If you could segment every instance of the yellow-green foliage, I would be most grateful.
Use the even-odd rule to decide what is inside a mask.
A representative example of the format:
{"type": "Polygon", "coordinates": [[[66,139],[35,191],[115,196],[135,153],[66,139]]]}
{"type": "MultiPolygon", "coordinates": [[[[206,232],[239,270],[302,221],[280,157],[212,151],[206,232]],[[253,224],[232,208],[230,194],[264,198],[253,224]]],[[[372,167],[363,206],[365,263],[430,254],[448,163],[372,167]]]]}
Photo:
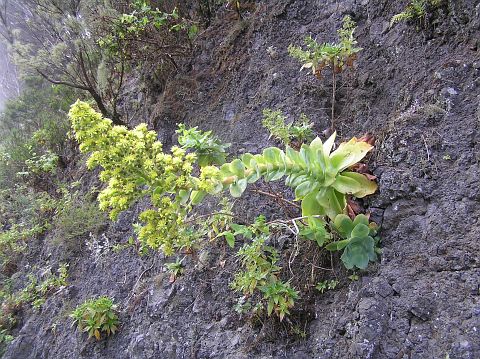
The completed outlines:
{"type": "Polygon", "coordinates": [[[411,0],[402,12],[393,16],[391,19],[390,24],[392,26],[399,22],[412,20],[424,18],[426,16],[428,8],[437,8],[442,4],[443,0],[411,0]]]}
{"type": "Polygon", "coordinates": [[[279,110],[272,110],[267,108],[263,110],[263,116],[262,124],[270,133],[270,137],[273,137],[280,141],[286,145],[290,145],[291,141],[301,144],[310,140],[311,141],[314,137],[312,129],[313,125],[305,114],[301,114],[300,118],[296,122],[286,124],[286,116],[279,110]]]}
{"type": "Polygon", "coordinates": [[[183,224],[187,204],[182,194],[194,186],[191,174],[196,157],[194,153],[186,154],[186,150],[173,146],[171,154],[164,153],[160,142],[156,140],[156,133],[148,130],[146,124],[141,124],[131,131],[122,126],[112,126],[112,120],[104,119],[87,104],[79,101],[71,107],[70,116],[76,139],[80,142],[80,151],[92,153],[87,163],[89,169],[99,165],[104,169],[100,174],[100,179],[109,184],[99,195],[100,208],[110,211],[110,218],[115,219],[136,200],[148,195],[155,209],[149,209],[140,214],[140,220],[146,223],[138,231],[140,241],[152,248],[160,248],[168,255],[180,246],[176,242],[184,230],[183,224]]]}

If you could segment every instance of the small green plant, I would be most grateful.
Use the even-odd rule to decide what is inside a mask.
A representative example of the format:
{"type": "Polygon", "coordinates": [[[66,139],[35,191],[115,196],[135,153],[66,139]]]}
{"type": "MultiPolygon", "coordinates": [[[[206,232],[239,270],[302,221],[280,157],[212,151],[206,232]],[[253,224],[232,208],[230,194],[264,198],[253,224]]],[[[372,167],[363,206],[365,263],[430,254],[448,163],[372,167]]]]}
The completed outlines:
{"type": "Polygon", "coordinates": [[[32,153],[32,157],[26,160],[25,163],[27,167],[27,172],[37,175],[44,173],[48,174],[52,173],[56,170],[59,158],[58,155],[50,151],[46,151],[46,153],[39,155],[32,153]]]}
{"type": "Polygon", "coordinates": [[[377,234],[377,226],[374,222],[369,223],[368,217],[362,214],[357,215],[353,221],[347,216],[343,214],[339,214],[335,219],[333,225],[343,239],[339,241],[333,242],[327,245],[325,249],[332,251],[344,250],[341,259],[347,269],[351,269],[355,268],[364,269],[368,266],[369,261],[373,261],[377,260],[376,247],[379,241],[377,234]]]}
{"type": "Polygon", "coordinates": [[[325,291],[330,290],[334,290],[337,286],[339,284],[338,280],[327,280],[319,282],[318,282],[316,286],[315,287],[319,292],[323,294],[325,291]]]}
{"type": "Polygon", "coordinates": [[[327,232],[326,223],[324,219],[320,218],[311,216],[306,219],[306,223],[299,223],[299,234],[302,238],[316,242],[319,247],[323,247],[323,246],[331,237],[330,233],[327,232]]]}
{"type": "Polygon", "coordinates": [[[38,309],[43,305],[49,293],[55,289],[67,286],[68,270],[68,264],[61,264],[57,272],[57,275],[50,273],[40,282],[35,275],[31,274],[29,276],[29,284],[20,292],[19,299],[21,303],[28,303],[32,304],[33,308],[38,309]]]}
{"type": "Polygon", "coordinates": [[[359,275],[355,273],[351,275],[348,277],[351,281],[358,281],[359,279],[359,275]]]}
{"type": "Polygon", "coordinates": [[[170,282],[173,283],[177,278],[179,276],[183,273],[184,269],[183,262],[184,261],[178,258],[177,258],[175,262],[165,264],[166,269],[169,271],[170,275],[170,282]]]}
{"type": "Polygon", "coordinates": [[[270,109],[263,109],[263,116],[262,125],[270,132],[270,136],[280,141],[285,145],[291,145],[296,148],[300,147],[303,143],[311,141],[314,137],[313,130],[312,132],[313,123],[302,113],[299,120],[288,124],[286,122],[286,118],[280,110],[274,111],[270,109]]]}
{"type": "Polygon", "coordinates": [[[179,135],[178,140],[183,149],[191,149],[196,153],[199,166],[202,167],[210,165],[221,165],[225,163],[228,154],[225,150],[231,145],[222,143],[219,139],[212,135],[212,131],[207,131],[205,132],[197,129],[197,127],[187,129],[184,124],[179,124],[176,133],[179,135]]]}
{"type": "Polygon", "coordinates": [[[343,21],[342,28],[338,30],[339,43],[324,43],[320,44],[310,36],[305,37],[305,44],[308,50],[304,50],[300,47],[291,45],[288,48],[289,55],[303,63],[301,69],[311,69],[313,74],[320,79],[322,75],[322,71],[328,67],[332,68],[332,99],[331,112],[332,130],[334,127],[334,110],[336,87],[336,74],[340,73],[347,67],[352,67],[357,57],[357,53],[363,49],[355,46],[358,44],[354,34],[356,28],[355,23],[350,16],[344,16],[343,21]]]}
{"type": "MultiPolygon", "coordinates": [[[[232,289],[240,292],[245,296],[251,296],[258,291],[262,297],[261,301],[266,303],[267,313],[269,316],[274,312],[278,315],[281,321],[289,313],[289,309],[293,307],[295,301],[298,297],[298,292],[292,288],[288,282],[283,282],[278,278],[281,268],[277,264],[279,257],[278,252],[272,247],[265,244],[268,239],[271,231],[265,221],[265,217],[261,216],[256,219],[255,223],[248,227],[244,226],[237,228],[234,235],[241,235],[248,239],[252,239],[251,243],[245,245],[239,250],[237,255],[240,259],[244,270],[236,274],[231,285],[232,289]]],[[[255,308],[258,313],[257,305],[242,303],[242,308],[255,308]]]]}
{"type": "Polygon", "coordinates": [[[75,242],[81,243],[77,238],[93,233],[98,233],[101,228],[105,226],[107,222],[107,218],[105,214],[99,210],[98,205],[90,200],[88,196],[83,196],[77,191],[73,187],[69,188],[65,188],[60,189],[62,197],[57,203],[52,223],[54,230],[54,238],[56,242],[63,242],[69,245],[75,242]]]}
{"type": "Polygon", "coordinates": [[[8,345],[8,344],[12,342],[14,338],[9,332],[7,329],[1,329],[0,332],[0,355],[3,355],[5,350],[8,345]]]}
{"type": "Polygon", "coordinates": [[[74,320],[73,324],[77,324],[78,330],[88,333],[88,338],[94,337],[99,341],[103,332],[108,336],[115,333],[117,331],[119,323],[118,317],[116,313],[117,306],[113,303],[113,299],[107,296],[103,296],[96,299],[89,299],[75,309],[70,316],[74,320]]]}
{"type": "Polygon", "coordinates": [[[390,21],[390,26],[396,25],[396,23],[414,20],[420,20],[425,18],[429,10],[437,8],[443,4],[443,0],[411,0],[402,12],[393,16],[390,21]]]}

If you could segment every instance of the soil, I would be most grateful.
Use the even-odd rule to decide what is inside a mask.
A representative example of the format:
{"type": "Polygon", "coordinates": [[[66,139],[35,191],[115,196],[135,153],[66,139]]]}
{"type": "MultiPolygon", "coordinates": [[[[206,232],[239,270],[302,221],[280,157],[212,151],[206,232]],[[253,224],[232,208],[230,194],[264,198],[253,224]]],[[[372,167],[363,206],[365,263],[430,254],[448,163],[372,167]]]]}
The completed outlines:
{"type": "MultiPolygon", "coordinates": [[[[261,124],[262,108],[281,108],[291,120],[304,112],[314,121],[316,133],[321,134],[329,127],[332,83],[328,76],[319,80],[301,68],[286,50],[289,44],[300,44],[308,33],[323,41],[334,41],[341,19],[348,14],[357,22],[356,36],[362,48],[354,67],[339,75],[335,102],[336,126],[341,140],[371,132],[378,141],[367,163],[378,179],[379,192],[362,203],[381,226],[382,252],[380,261],[359,274],[359,281],[349,280],[337,257],[320,264],[332,266],[340,284],[336,289],[322,294],[309,292],[287,323],[270,320],[255,323],[233,311],[236,295],[227,287],[238,264],[225,243],[211,242],[196,258],[186,257],[186,272],[171,284],[163,265],[170,260],[159,254],[140,256],[132,250],[107,251],[96,257],[83,245],[78,252],[66,255],[49,243],[48,235],[35,260],[65,256],[70,260],[70,287],[47,300],[40,312],[25,311],[4,359],[59,358],[210,358],[387,358],[391,359],[480,358],[480,231],[480,174],[480,1],[466,0],[448,1],[446,6],[428,18],[428,26],[404,22],[390,28],[389,19],[404,8],[406,1],[379,0],[311,1],[278,0],[256,2],[239,21],[223,8],[208,28],[200,33],[193,56],[179,73],[157,92],[147,87],[133,97],[136,84],[133,80],[128,101],[148,106],[131,117],[131,123],[146,121],[155,127],[166,146],[174,142],[175,123],[182,122],[215,132],[223,141],[232,143],[231,153],[255,152],[274,144],[261,124]],[[110,294],[121,307],[121,328],[115,336],[96,342],[73,330],[68,312],[88,297],[110,294]]],[[[272,219],[284,216],[281,208],[267,198],[251,192],[235,206],[238,217],[247,222],[262,212],[272,219]]],[[[127,242],[142,204],[126,212],[104,233],[110,244],[127,242]]],[[[295,264],[302,270],[318,259],[307,248],[295,264]]],[[[316,278],[330,278],[331,272],[316,271],[316,278]]],[[[295,245],[287,240],[284,246],[287,252],[295,245]]]]}

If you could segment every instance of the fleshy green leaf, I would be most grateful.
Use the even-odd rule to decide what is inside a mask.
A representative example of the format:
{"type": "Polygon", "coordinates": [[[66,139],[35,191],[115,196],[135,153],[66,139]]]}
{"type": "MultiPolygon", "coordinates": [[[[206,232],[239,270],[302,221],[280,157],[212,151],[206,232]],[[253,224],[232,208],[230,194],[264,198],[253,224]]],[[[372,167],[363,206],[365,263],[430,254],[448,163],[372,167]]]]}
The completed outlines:
{"type": "Polygon", "coordinates": [[[350,242],[350,240],[349,239],[345,239],[347,240],[343,240],[334,242],[328,244],[325,248],[330,251],[338,251],[346,247],[350,242]]]}
{"type": "Polygon", "coordinates": [[[334,225],[337,230],[342,236],[344,238],[349,238],[354,227],[354,225],[350,217],[344,214],[340,214],[335,217],[334,221],[334,225]]]}
{"type": "Polygon", "coordinates": [[[234,248],[235,244],[235,236],[230,232],[225,232],[223,233],[228,245],[229,245],[230,248],[234,248]]]}
{"type": "Polygon", "coordinates": [[[245,168],[243,162],[239,159],[235,159],[235,160],[231,162],[229,168],[231,172],[235,175],[240,178],[243,178],[245,174],[245,168]]]}
{"type": "Polygon", "coordinates": [[[230,192],[232,196],[236,198],[241,197],[247,186],[247,180],[245,179],[241,179],[231,185],[230,186],[230,192]]]}
{"type": "Polygon", "coordinates": [[[349,244],[345,248],[341,258],[344,264],[347,269],[352,269],[356,267],[360,269],[365,269],[371,259],[376,257],[374,250],[374,241],[372,237],[368,236],[366,237],[355,237],[351,239],[349,244]]]}
{"type": "Polygon", "coordinates": [[[378,186],[375,182],[370,180],[364,175],[359,173],[353,172],[343,172],[341,176],[349,178],[355,181],[358,185],[358,190],[352,193],[356,198],[362,198],[368,195],[372,194],[376,192],[378,186]]]}
{"type": "Polygon", "coordinates": [[[192,205],[196,205],[200,203],[203,200],[207,193],[203,191],[192,191],[190,197],[192,205]]]}
{"type": "Polygon", "coordinates": [[[360,238],[367,237],[369,234],[370,230],[368,226],[364,224],[357,224],[354,228],[351,233],[351,237],[362,237],[360,238]]]}
{"type": "Polygon", "coordinates": [[[302,212],[302,216],[320,215],[324,214],[324,211],[322,207],[321,207],[316,199],[317,192],[311,192],[302,200],[301,204],[302,212]]]}
{"type": "Polygon", "coordinates": [[[333,152],[330,156],[330,161],[333,167],[337,172],[341,172],[352,165],[357,163],[362,160],[365,156],[373,147],[369,144],[365,142],[356,140],[356,138],[352,138],[351,140],[345,143],[340,144],[339,148],[333,152]]]}

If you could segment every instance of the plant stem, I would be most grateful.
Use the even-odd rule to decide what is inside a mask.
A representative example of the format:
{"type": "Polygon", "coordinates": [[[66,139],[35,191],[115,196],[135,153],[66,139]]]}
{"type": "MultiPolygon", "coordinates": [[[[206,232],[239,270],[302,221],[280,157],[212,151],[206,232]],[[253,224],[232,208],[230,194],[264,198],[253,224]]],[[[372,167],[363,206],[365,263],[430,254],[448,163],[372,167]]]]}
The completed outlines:
{"type": "Polygon", "coordinates": [[[336,79],[335,66],[333,66],[332,71],[332,83],[333,81],[332,88],[332,93],[331,116],[331,128],[332,132],[335,130],[334,125],[334,110],[335,102],[336,84],[336,79]]]}
{"type": "Polygon", "coordinates": [[[250,189],[250,191],[268,196],[279,200],[289,204],[295,207],[300,209],[301,207],[301,206],[280,196],[278,194],[274,194],[260,190],[254,189],[250,189]]]}

